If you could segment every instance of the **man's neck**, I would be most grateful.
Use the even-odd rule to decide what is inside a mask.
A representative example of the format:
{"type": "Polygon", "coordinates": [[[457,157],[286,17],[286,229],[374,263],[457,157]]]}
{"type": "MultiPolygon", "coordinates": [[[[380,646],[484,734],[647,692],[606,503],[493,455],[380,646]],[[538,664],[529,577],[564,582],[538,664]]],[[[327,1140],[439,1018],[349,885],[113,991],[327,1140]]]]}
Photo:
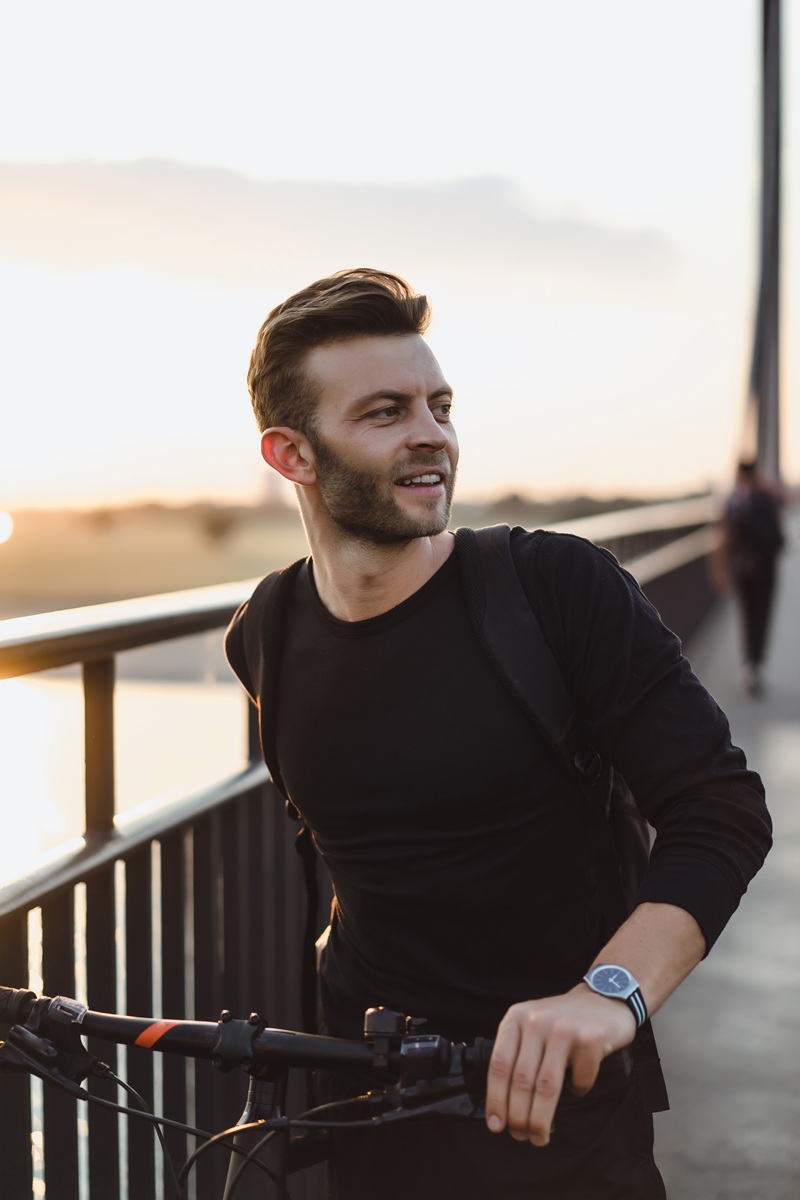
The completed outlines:
{"type": "Polygon", "coordinates": [[[453,551],[455,541],[449,531],[397,545],[378,545],[350,538],[326,538],[313,535],[308,531],[314,567],[314,579],[319,597],[332,615],[343,621],[361,621],[387,612],[416,592],[432,577],[453,551]]]}

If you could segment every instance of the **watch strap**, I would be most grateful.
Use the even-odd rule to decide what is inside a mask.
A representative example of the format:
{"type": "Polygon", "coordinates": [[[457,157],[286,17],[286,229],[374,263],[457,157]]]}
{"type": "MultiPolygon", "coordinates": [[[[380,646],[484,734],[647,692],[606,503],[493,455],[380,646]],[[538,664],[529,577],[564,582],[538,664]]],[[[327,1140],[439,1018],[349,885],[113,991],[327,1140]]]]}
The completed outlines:
{"type": "Polygon", "coordinates": [[[637,1029],[641,1028],[647,1019],[647,1008],[642,994],[638,984],[630,996],[624,997],[625,1002],[631,1010],[636,1020],[637,1029]]]}

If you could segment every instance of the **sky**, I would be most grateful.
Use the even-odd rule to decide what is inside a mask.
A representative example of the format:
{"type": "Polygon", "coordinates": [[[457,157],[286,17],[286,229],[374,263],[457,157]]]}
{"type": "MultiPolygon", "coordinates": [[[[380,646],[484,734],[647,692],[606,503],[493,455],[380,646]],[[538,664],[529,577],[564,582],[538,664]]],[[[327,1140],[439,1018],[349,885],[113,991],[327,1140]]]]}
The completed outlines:
{"type": "MultiPolygon", "coordinates": [[[[740,446],[751,346],[757,268],[761,5],[754,0],[674,0],[668,5],[619,0],[497,1],[409,0],[397,10],[357,0],[289,5],[271,0],[228,0],[225,6],[162,0],[125,7],[98,0],[44,1],[5,14],[0,108],[0,508],[121,503],[141,498],[257,500],[268,488],[245,382],[249,353],[265,313],[294,290],[341,266],[371,265],[397,272],[431,297],[435,316],[428,339],[455,391],[462,499],[513,490],[536,496],[575,493],[667,495],[726,484],[740,446]]],[[[793,479],[800,465],[793,299],[800,263],[794,225],[799,122],[792,67],[800,63],[800,30],[784,5],[783,469],[793,479]]]]}

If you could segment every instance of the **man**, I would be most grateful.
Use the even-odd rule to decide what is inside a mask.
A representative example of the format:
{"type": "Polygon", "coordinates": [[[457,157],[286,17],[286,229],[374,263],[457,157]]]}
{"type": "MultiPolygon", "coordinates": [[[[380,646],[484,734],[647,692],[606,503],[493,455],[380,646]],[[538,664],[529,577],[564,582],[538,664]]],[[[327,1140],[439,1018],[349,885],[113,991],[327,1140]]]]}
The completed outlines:
{"type": "Polygon", "coordinates": [[[743,682],[745,690],[753,697],[761,695],[763,688],[762,670],[775,586],[777,561],[784,544],[778,494],[763,483],[754,460],[743,460],[738,464],[735,485],[726,503],[723,519],[724,547],[728,569],[740,612],[743,658],[743,682]]]}
{"type": "MultiPolygon", "coordinates": [[[[247,659],[247,604],[235,616],[225,642],[232,666],[261,708],[261,724],[287,791],[309,826],[334,882],[335,903],[319,981],[325,1027],[337,1035],[358,1036],[365,1007],[381,1004],[429,1021],[428,1029],[454,1038],[496,1037],[487,1088],[486,1124],[455,1119],[397,1125],[343,1146],[334,1161],[334,1192],[341,1199],[567,1197],[573,1200],[648,1200],[665,1195],[652,1155],[652,1120],[626,1064],[645,1010],[653,1014],[711,946],[767,852],[771,835],[760,782],[731,743],[726,719],[692,674],[676,642],[631,579],[610,557],[582,539],[514,530],[511,549],[572,694],[597,742],[623,771],[658,838],[635,911],[617,930],[603,930],[583,798],[505,688],[470,626],[448,522],[458,457],[450,387],[423,336],[429,320],[428,302],[395,275],[355,269],[318,281],[274,309],[260,330],[248,377],[266,462],[295,485],[312,556],[291,577],[276,654],[255,671],[247,659]],[[628,981],[628,1000],[606,994],[591,968],[611,964],[628,981]]],[[[499,396],[486,420],[506,421],[499,396]]]]}

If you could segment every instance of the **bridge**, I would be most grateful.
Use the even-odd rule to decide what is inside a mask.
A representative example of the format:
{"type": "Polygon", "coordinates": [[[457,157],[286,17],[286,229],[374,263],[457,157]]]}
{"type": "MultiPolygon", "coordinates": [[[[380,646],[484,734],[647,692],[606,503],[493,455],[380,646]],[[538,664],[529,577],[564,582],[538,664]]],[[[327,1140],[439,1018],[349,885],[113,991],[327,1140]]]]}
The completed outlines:
{"type": "MultiPolygon", "coordinates": [[[[303,920],[303,890],[289,823],[260,758],[255,719],[248,714],[250,761],[244,769],[215,787],[176,801],[123,826],[116,821],[114,711],[116,660],[120,652],[222,628],[250,589],[249,583],[0,622],[0,679],[69,664],[82,665],[86,765],[83,843],[0,890],[0,964],[5,985],[36,987],[47,994],[86,997],[93,1009],[215,1020],[222,1006],[243,1014],[257,1005],[275,1026],[294,1029],[300,1023],[299,950],[303,920]]],[[[795,884],[800,856],[800,633],[795,618],[800,597],[800,527],[796,520],[784,567],[771,651],[768,692],[758,702],[744,697],[736,682],[737,637],[730,599],[716,596],[709,567],[718,539],[715,505],[711,499],[626,512],[573,524],[572,530],[609,547],[637,578],[671,627],[681,636],[695,668],[731,718],[734,736],[765,779],[776,828],[776,848],[713,952],[657,1016],[657,1027],[673,1108],[658,1119],[658,1156],[670,1195],[678,1200],[795,1200],[800,1192],[798,1063],[800,1059],[800,912],[795,884]]],[[[150,1128],[138,1122],[122,1127],[113,1113],[91,1106],[79,1115],[73,1100],[20,1074],[0,1078],[3,1195],[13,1200],[147,1200],[168,1194],[150,1128]]],[[[761,262],[745,450],[756,454],[766,475],[779,479],[778,351],[780,147],[779,0],[763,0],[764,72],[761,262]]],[[[90,1047],[162,1112],[201,1128],[220,1129],[234,1122],[242,1109],[241,1076],[216,1073],[209,1064],[166,1060],[157,1071],[149,1055],[117,1055],[90,1040],[90,1047]]],[[[197,1200],[222,1195],[225,1164],[209,1157],[196,1176],[197,1200]]],[[[291,1186],[294,1200],[314,1200],[322,1194],[317,1172],[291,1186]]],[[[186,1135],[168,1129],[167,1144],[179,1163],[188,1155],[186,1135]]],[[[100,1081],[88,1079],[90,1093],[105,1092],[100,1081]]]]}
{"type": "MultiPolygon", "coordinates": [[[[82,663],[86,741],[84,844],[0,890],[0,959],[6,984],[36,983],[46,994],[85,995],[93,1009],[215,1020],[222,1006],[245,1013],[257,1006],[274,1026],[300,1028],[299,961],[304,898],[299,865],[292,849],[293,828],[265,772],[250,713],[250,764],[215,788],[180,799],[121,827],[115,819],[114,705],[116,656],[134,646],[156,645],[223,626],[253,581],[0,622],[0,677],[22,675],[65,663],[82,663]]],[[[687,1200],[796,1196],[800,1170],[794,1147],[800,1099],[794,1074],[800,1035],[796,998],[800,972],[800,914],[793,891],[800,825],[793,806],[800,779],[797,723],[800,718],[800,633],[794,623],[800,579],[799,527],[785,561],[772,647],[769,691],[759,702],[745,698],[737,683],[737,634],[730,599],[716,593],[711,567],[719,537],[716,502],[704,499],[593,517],[564,527],[610,547],[636,575],[670,626],[681,634],[694,665],[731,717],[735,735],[766,779],[776,820],[776,849],[714,952],[659,1015],[658,1026],[674,1110],[659,1118],[660,1159],[672,1195],[687,1200]]],[[[0,1115],[4,1131],[3,1173],[9,1195],[90,1200],[165,1195],[151,1130],[133,1123],[122,1135],[114,1115],[92,1108],[80,1120],[72,1100],[47,1087],[40,1095],[21,1075],[2,1077],[0,1115]]],[[[129,1082],[163,1112],[206,1129],[234,1123],[242,1106],[241,1079],[216,1073],[209,1064],[166,1061],[157,1072],[150,1057],[131,1054],[123,1065],[129,1082]]],[[[197,1179],[199,1200],[221,1194],[220,1166],[211,1162],[197,1179]]],[[[298,1200],[319,1196],[319,1179],[312,1173],[292,1187],[298,1200]]],[[[170,1130],[167,1141],[180,1162],[186,1156],[186,1138],[170,1130]]],[[[106,1095],[106,1086],[90,1078],[88,1089],[106,1095]]],[[[108,1062],[109,1046],[90,1047],[108,1062]]]]}

